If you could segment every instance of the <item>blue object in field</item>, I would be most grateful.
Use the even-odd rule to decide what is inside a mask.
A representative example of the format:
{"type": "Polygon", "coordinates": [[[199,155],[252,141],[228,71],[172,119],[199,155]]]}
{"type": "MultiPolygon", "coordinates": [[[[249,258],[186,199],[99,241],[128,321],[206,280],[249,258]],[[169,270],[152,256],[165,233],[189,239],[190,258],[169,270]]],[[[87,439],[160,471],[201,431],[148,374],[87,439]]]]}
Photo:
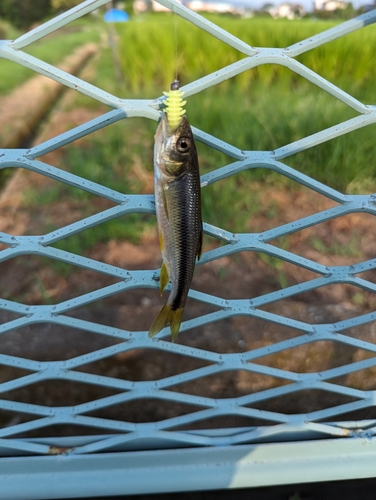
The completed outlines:
{"type": "Polygon", "coordinates": [[[107,22],[125,22],[129,20],[129,16],[125,11],[118,9],[112,9],[108,11],[107,11],[104,16],[104,20],[107,22]]]}

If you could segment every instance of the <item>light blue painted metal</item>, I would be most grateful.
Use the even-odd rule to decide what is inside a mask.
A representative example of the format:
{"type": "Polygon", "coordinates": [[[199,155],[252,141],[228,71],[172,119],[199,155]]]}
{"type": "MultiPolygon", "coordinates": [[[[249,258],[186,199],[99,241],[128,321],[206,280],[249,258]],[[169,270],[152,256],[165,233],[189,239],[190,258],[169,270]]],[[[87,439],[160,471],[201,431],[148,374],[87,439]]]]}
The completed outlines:
{"type": "Polygon", "coordinates": [[[259,233],[235,234],[205,223],[204,231],[225,244],[203,254],[200,265],[242,251],[259,252],[314,272],[317,276],[305,282],[250,299],[226,299],[192,289],[189,297],[216,307],[215,311],[184,322],[181,332],[236,316],[247,316],[290,328],[297,332],[297,337],[241,353],[220,353],[170,342],[167,328],[151,341],[145,331],[134,332],[69,316],[74,309],[134,288],[158,288],[156,270],[128,270],[53,247],[56,242],[120,216],[136,212],[155,213],[154,196],[121,193],[37,160],[42,156],[119,120],[139,116],[158,121],[163,98],[139,100],[121,99],[26,53],[22,49],[57,29],[105,4],[108,0],[87,0],[78,6],[13,41],[0,41],[0,56],[30,68],[113,108],[101,116],[30,149],[0,150],[0,168],[23,168],[112,201],[115,206],[43,235],[35,236],[15,236],[0,232],[0,242],[7,247],[0,251],[0,263],[21,255],[38,255],[102,273],[117,279],[116,283],[53,305],[29,305],[0,298],[0,309],[19,316],[0,325],[0,335],[31,325],[47,324],[68,327],[115,339],[119,342],[63,361],[39,361],[0,353],[0,365],[28,370],[29,374],[0,383],[0,393],[51,380],[68,381],[115,389],[117,394],[71,406],[54,407],[0,399],[0,410],[29,415],[35,419],[0,428],[0,480],[3,498],[52,498],[238,487],[374,476],[376,421],[343,422],[340,417],[347,412],[375,406],[376,392],[346,387],[332,381],[337,377],[376,366],[376,356],[335,368],[313,373],[296,373],[254,362],[259,358],[323,340],[331,341],[375,353],[376,347],[373,343],[351,337],[343,333],[354,326],[367,325],[376,320],[376,311],[329,324],[312,324],[265,311],[262,306],[331,284],[345,283],[375,293],[376,285],[358,274],[376,268],[376,258],[349,266],[327,266],[272,245],[272,240],[354,212],[376,215],[376,195],[347,195],[328,187],[291,168],[280,160],[321,143],[376,122],[376,106],[363,103],[295,60],[296,56],[376,21],[376,9],[284,49],[252,47],[174,0],[158,0],[161,4],[244,54],[244,58],[183,87],[188,97],[261,64],[281,64],[302,76],[358,113],[356,117],[289,144],[283,144],[274,151],[243,151],[196,128],[193,132],[199,141],[233,158],[234,162],[202,176],[202,188],[247,169],[262,168],[272,170],[336,202],[334,207],[259,233]],[[78,371],[85,364],[138,349],[152,349],[205,361],[207,366],[152,381],[132,381],[78,371]],[[236,370],[274,377],[289,384],[232,398],[214,398],[176,392],[174,385],[236,370]],[[150,398],[193,405],[196,411],[154,422],[139,423],[89,416],[88,412],[120,404],[150,398]],[[315,389],[353,397],[355,401],[303,414],[288,414],[248,407],[255,403],[296,393],[305,389],[315,389]],[[175,430],[179,426],[202,422],[209,418],[230,415],[260,418],[266,421],[264,426],[210,430],[175,430]],[[41,430],[55,424],[82,425],[102,434],[65,438],[18,438],[23,433],[41,430]]]}
{"type": "Polygon", "coordinates": [[[271,476],[280,478],[280,484],[299,482],[348,479],[347,472],[350,465],[356,477],[368,477],[374,474],[376,454],[376,444],[374,436],[365,440],[355,439],[337,439],[335,451],[331,441],[312,441],[296,443],[281,443],[275,444],[230,446],[194,449],[108,453],[92,455],[49,457],[36,457],[30,465],[30,458],[8,458],[6,466],[0,472],[0,481],[4,489],[8,494],[7,499],[28,500],[37,500],[76,497],[84,493],[89,497],[102,496],[106,498],[115,495],[144,493],[149,495],[159,491],[169,492],[215,489],[238,488],[249,486],[270,485],[271,476]],[[19,488],[20,474],[22,478],[23,489],[19,488]],[[50,484],[59,485],[58,488],[49,488],[50,484]],[[21,474],[25,469],[29,474],[21,474]]]}

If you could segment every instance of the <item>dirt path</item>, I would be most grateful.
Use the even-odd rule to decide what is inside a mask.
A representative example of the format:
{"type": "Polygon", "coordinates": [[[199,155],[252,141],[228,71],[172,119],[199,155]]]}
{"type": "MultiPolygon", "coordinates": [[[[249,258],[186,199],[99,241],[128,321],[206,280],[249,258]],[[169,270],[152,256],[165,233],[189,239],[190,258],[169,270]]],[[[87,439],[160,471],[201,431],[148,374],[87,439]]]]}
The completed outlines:
{"type": "MultiPolygon", "coordinates": [[[[0,98],[0,147],[5,148],[17,148],[34,135],[38,127],[60,95],[65,91],[66,87],[59,83],[42,75],[38,75],[28,80],[9,95],[0,98]]],[[[96,44],[89,43],[79,48],[64,60],[62,64],[56,65],[61,69],[73,75],[77,75],[97,50],[96,44]]]]}

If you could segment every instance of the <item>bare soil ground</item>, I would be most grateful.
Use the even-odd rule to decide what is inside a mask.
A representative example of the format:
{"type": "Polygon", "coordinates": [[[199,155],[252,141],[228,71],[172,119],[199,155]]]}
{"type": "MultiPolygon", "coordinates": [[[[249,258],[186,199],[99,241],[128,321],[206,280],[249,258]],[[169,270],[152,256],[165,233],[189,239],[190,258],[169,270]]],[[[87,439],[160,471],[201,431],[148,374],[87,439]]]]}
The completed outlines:
{"type": "MultiPolygon", "coordinates": [[[[250,298],[313,278],[313,273],[293,265],[261,258],[258,254],[247,252],[197,267],[192,287],[208,293],[228,298],[250,298]]],[[[60,274],[43,260],[31,256],[16,258],[1,264],[0,297],[30,304],[55,303],[110,284],[114,279],[92,271],[79,269],[68,275],[60,274]]],[[[352,214],[299,232],[274,243],[325,265],[348,265],[375,257],[375,220],[368,214],[352,214]]],[[[16,235],[35,234],[48,223],[53,227],[60,227],[80,218],[86,208],[80,201],[57,200],[48,205],[31,206],[28,196],[30,189],[44,191],[51,180],[20,169],[9,182],[0,199],[0,231],[16,235]]],[[[371,294],[348,285],[333,285],[268,305],[264,310],[311,323],[330,323],[375,310],[376,300],[371,294]]],[[[1,336],[0,347],[2,353],[42,360],[65,359],[111,344],[115,341],[94,337],[88,333],[38,324],[1,336]]],[[[295,337],[300,332],[252,318],[236,317],[180,335],[177,342],[219,352],[241,352],[295,337]]],[[[147,330],[163,302],[156,291],[140,289],[113,296],[92,307],[77,310],[74,314],[78,317],[131,330],[147,330]]],[[[333,206],[333,202],[305,188],[259,185],[264,192],[260,212],[249,220],[249,231],[258,231],[284,223],[333,206]]],[[[143,351],[119,356],[83,367],[85,371],[133,380],[152,380],[200,366],[198,360],[178,359],[174,355],[143,351]]],[[[370,355],[365,351],[330,342],[316,342],[282,354],[265,357],[260,363],[295,372],[307,372],[324,370],[363,359],[370,355]]],[[[243,498],[300,500],[332,498],[335,494],[345,499],[370,498],[367,487],[376,485],[371,481],[362,481],[362,497],[355,495],[353,486],[329,485],[326,494],[321,485],[311,485],[226,492],[210,492],[164,495],[166,499],[188,500],[192,498],[239,499],[243,498]]],[[[123,240],[94,245],[87,254],[92,258],[129,269],[157,269],[161,263],[156,231],[147,232],[138,246],[123,240]]],[[[240,371],[180,386],[181,391],[213,397],[232,397],[281,385],[281,380],[240,371]]],[[[76,404],[109,394],[96,388],[87,388],[55,383],[31,388],[24,388],[2,396],[37,404],[76,404]]],[[[313,390],[278,401],[265,402],[260,408],[291,413],[307,412],[346,402],[346,397],[313,390]]],[[[94,117],[96,113],[83,109],[68,110],[71,97],[67,94],[59,108],[50,118],[36,142],[44,140],[94,117]]],[[[106,412],[109,418],[121,417],[133,421],[158,420],[178,414],[183,410],[179,406],[159,405],[152,402],[135,403],[106,412]]],[[[374,389],[376,370],[371,368],[345,376],[340,383],[363,389],[374,389]]],[[[376,342],[376,325],[372,323],[349,330],[346,334],[372,342],[376,342]]],[[[212,311],[212,306],[189,300],[185,315],[186,319],[212,311]]],[[[65,160],[61,152],[53,152],[43,159],[58,167],[65,160]]],[[[259,423],[228,418],[219,424],[228,426],[251,425],[259,423]]],[[[19,422],[14,416],[0,415],[0,422],[8,426],[19,422]]],[[[17,376],[11,369],[0,371],[0,380],[5,381],[17,376]]],[[[95,211],[111,206],[106,200],[101,200],[95,211]]],[[[9,314],[1,313],[0,322],[10,319],[9,314]]],[[[373,282],[376,276],[370,272],[364,275],[373,282]]],[[[203,427],[215,426],[219,422],[206,422],[203,427]]],[[[71,429],[59,429],[62,435],[71,433],[71,429]]],[[[368,418],[374,415],[364,412],[359,418],[368,418]]],[[[51,435],[56,435],[57,429],[51,429],[51,435]]],[[[143,179],[150,186],[150,179],[143,179]]]]}
{"type": "MultiPolygon", "coordinates": [[[[192,288],[227,298],[250,298],[293,284],[306,281],[314,277],[313,273],[297,266],[264,258],[250,252],[245,252],[232,257],[226,257],[197,268],[192,288]]],[[[352,214],[296,233],[275,244],[326,265],[347,265],[374,257],[375,222],[372,216],[365,214],[352,214]]],[[[47,296],[49,301],[58,302],[112,283],[112,278],[87,270],[77,269],[67,277],[58,273],[44,261],[30,256],[2,263],[1,297],[18,298],[30,304],[42,304],[47,296]]],[[[28,171],[19,170],[6,187],[0,199],[0,230],[12,234],[37,234],[48,224],[52,227],[61,227],[80,218],[87,206],[76,200],[57,200],[47,205],[30,205],[28,194],[31,189],[42,192],[53,181],[28,171]]],[[[268,305],[265,310],[311,323],[329,323],[370,311],[376,304],[375,296],[349,285],[333,285],[268,305]]],[[[250,231],[264,230],[333,206],[334,202],[305,188],[297,189],[273,185],[259,185],[263,192],[260,212],[249,220],[250,231]]],[[[226,352],[251,349],[297,334],[261,321],[238,317],[215,325],[209,325],[197,334],[197,339],[193,341],[197,346],[226,352]]],[[[124,240],[95,245],[88,253],[89,257],[129,269],[158,269],[160,261],[156,230],[147,232],[140,245],[136,246],[124,240]]],[[[150,322],[160,309],[162,302],[158,293],[146,290],[136,290],[106,300],[101,307],[113,310],[111,324],[133,330],[148,329],[150,322]]],[[[350,352],[340,344],[325,342],[303,347],[292,357],[287,353],[265,362],[282,368],[300,372],[328,369],[345,361],[349,362],[361,359],[365,354],[356,350],[350,352]]],[[[68,94],[59,109],[50,119],[35,142],[42,141],[94,117],[97,113],[83,109],[66,110],[72,95],[68,94]]],[[[185,317],[189,318],[213,310],[207,305],[192,301],[187,305],[185,317]]],[[[357,330],[357,337],[372,341],[376,331],[373,324],[357,330]]],[[[64,161],[61,151],[48,154],[43,160],[57,166],[64,161]]],[[[247,390],[248,385],[238,377],[227,389],[233,394],[233,386],[247,390]]],[[[358,380],[354,374],[352,382],[368,389],[374,382],[358,380]]],[[[110,201],[96,200],[96,210],[111,207],[110,201]]],[[[152,180],[143,179],[147,186],[152,185],[152,180]]]]}

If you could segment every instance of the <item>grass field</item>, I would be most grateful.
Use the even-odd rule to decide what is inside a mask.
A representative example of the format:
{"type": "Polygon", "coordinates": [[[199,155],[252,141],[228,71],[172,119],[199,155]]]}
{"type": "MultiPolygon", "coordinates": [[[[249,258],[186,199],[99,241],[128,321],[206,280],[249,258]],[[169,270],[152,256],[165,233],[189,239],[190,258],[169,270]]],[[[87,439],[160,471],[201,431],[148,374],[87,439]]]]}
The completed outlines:
{"type": "MultiPolygon", "coordinates": [[[[328,94],[286,68],[276,65],[262,65],[189,98],[186,106],[188,118],[195,126],[242,149],[251,150],[272,150],[356,116],[355,112],[328,94]]],[[[119,56],[125,80],[121,85],[115,81],[112,57],[109,51],[104,51],[92,83],[126,98],[154,98],[160,96],[175,77],[175,20],[177,36],[177,70],[182,84],[187,84],[243,57],[237,51],[180,18],[162,14],[135,18],[129,23],[117,24],[119,56]]],[[[307,150],[285,160],[288,165],[340,190],[361,190],[373,183],[374,173],[373,163],[375,126],[371,126],[307,150]]],[[[373,63],[372,48],[376,42],[376,32],[371,26],[299,56],[300,61],[364,103],[375,104],[374,87],[376,68],[373,63]]],[[[222,27],[256,47],[270,45],[284,47],[334,26],[334,22],[306,20],[293,21],[258,18],[236,19],[223,16],[210,18],[222,27]]],[[[134,148],[140,128],[151,136],[156,125],[145,120],[136,128],[133,120],[127,120],[120,126],[111,126],[105,133],[118,135],[117,142],[129,150],[123,134],[128,137],[134,148]]],[[[229,161],[224,156],[200,145],[201,168],[203,172],[216,168],[229,161]]],[[[150,143],[145,148],[139,147],[142,162],[150,169],[150,143]]],[[[264,178],[272,173],[255,171],[248,174],[252,178],[264,178]]],[[[95,101],[79,98],[78,103],[96,106],[95,101]]]]}
{"type": "MultiPolygon", "coordinates": [[[[251,150],[272,150],[356,116],[354,111],[298,75],[279,65],[262,65],[189,98],[186,106],[188,118],[195,126],[242,149],[251,150]]],[[[116,25],[118,36],[118,50],[124,76],[122,86],[115,81],[111,53],[103,53],[93,84],[127,98],[155,98],[168,88],[175,75],[175,61],[181,83],[187,84],[243,57],[239,52],[180,18],[162,14],[135,18],[129,23],[116,25]],[[177,62],[175,58],[175,21],[177,36],[177,62]]],[[[363,188],[372,184],[374,176],[373,159],[375,126],[370,126],[288,158],[286,164],[343,191],[363,188]]],[[[372,48],[376,43],[376,31],[371,26],[303,54],[297,59],[367,105],[375,103],[374,86],[376,68],[373,63],[372,48]]],[[[254,46],[266,46],[285,47],[334,26],[334,22],[306,20],[293,21],[259,18],[243,19],[215,16],[211,20],[254,46]]],[[[203,171],[212,170],[228,160],[201,146],[201,163],[203,171]]],[[[119,130],[127,130],[127,136],[135,130],[134,124],[125,122],[119,130]]],[[[255,171],[248,175],[264,178],[271,173],[255,171]]],[[[154,130],[155,124],[144,124],[144,130],[154,130]]],[[[106,133],[117,134],[117,127],[111,127],[106,133]]],[[[151,160],[147,155],[145,165],[151,160]]]]}
{"type": "MultiPolygon", "coordinates": [[[[272,150],[355,116],[355,112],[288,69],[275,65],[266,65],[248,71],[241,75],[189,98],[186,107],[188,117],[193,125],[242,149],[251,150],[272,150]]],[[[168,88],[175,75],[175,21],[172,15],[135,16],[130,22],[116,25],[118,37],[118,52],[124,76],[123,83],[116,80],[110,48],[103,49],[91,82],[99,87],[126,98],[157,98],[168,88]]],[[[147,173],[152,174],[153,137],[157,123],[140,118],[124,120],[88,137],[83,148],[82,143],[66,148],[64,163],[69,164],[73,172],[125,192],[138,192],[141,185],[130,175],[135,162],[147,173]]],[[[361,192],[374,189],[375,170],[373,165],[375,126],[370,126],[285,159],[286,164],[342,191],[361,192]]],[[[376,31],[369,27],[300,56],[299,60],[363,102],[369,104],[375,104],[374,83],[376,70],[371,53],[376,42],[376,31]]],[[[245,231],[251,214],[258,210],[259,182],[286,184],[290,189],[293,184],[275,174],[260,169],[245,172],[205,188],[203,199],[204,219],[212,223],[236,231],[245,231]],[[252,181],[257,181],[256,188],[252,189],[252,181]]],[[[187,84],[243,57],[238,52],[181,19],[177,19],[177,70],[182,84],[187,84]]],[[[239,19],[218,16],[209,18],[240,38],[255,46],[285,47],[333,26],[333,22],[308,20],[290,21],[259,18],[239,19]]],[[[206,172],[227,164],[232,159],[198,143],[201,171],[206,172]]],[[[136,214],[127,230],[123,224],[120,231],[135,242],[149,220],[136,214]]],[[[75,244],[72,238],[61,244],[65,248],[89,247],[94,243],[88,231],[86,236],[77,236],[75,244]]],[[[103,241],[119,236],[119,224],[113,220],[98,237],[103,241]]],[[[98,107],[95,101],[78,95],[73,106],[98,107]]]]}

